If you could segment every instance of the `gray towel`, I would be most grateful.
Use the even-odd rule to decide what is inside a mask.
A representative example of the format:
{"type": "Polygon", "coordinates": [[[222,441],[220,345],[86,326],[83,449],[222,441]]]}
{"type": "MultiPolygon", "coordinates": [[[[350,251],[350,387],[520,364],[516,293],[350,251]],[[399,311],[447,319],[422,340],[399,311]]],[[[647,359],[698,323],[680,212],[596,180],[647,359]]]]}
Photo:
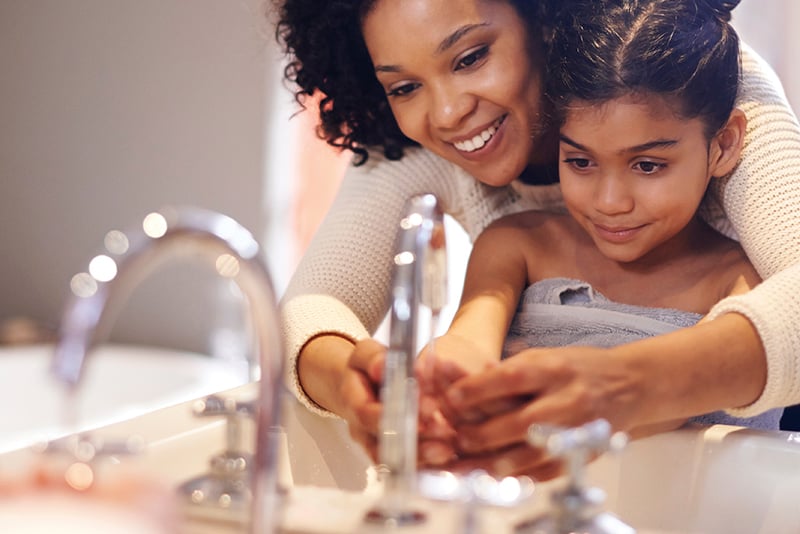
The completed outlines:
{"type": "MultiPolygon", "coordinates": [[[[589,283],[578,280],[563,278],[554,278],[540,281],[528,287],[522,295],[518,309],[510,327],[503,351],[504,358],[530,347],[549,347],[575,345],[610,347],[694,325],[701,319],[702,315],[680,310],[629,305],[613,302],[594,290],[589,283]]],[[[769,430],[778,430],[783,409],[773,409],[751,418],[737,418],[720,411],[694,417],[689,421],[703,424],[725,424],[769,430]]]]}

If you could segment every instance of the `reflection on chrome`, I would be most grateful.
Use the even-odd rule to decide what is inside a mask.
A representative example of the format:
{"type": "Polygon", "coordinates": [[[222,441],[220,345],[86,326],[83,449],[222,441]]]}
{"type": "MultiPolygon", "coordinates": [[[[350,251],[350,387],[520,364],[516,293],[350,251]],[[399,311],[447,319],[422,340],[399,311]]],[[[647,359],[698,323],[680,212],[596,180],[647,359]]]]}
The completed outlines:
{"type": "Polygon", "coordinates": [[[82,272],[73,276],[70,282],[70,287],[71,291],[76,297],[85,298],[93,296],[98,291],[98,285],[96,279],[92,277],[89,273],[82,272]]]}
{"type": "Polygon", "coordinates": [[[89,274],[95,279],[100,282],[108,282],[114,279],[117,273],[117,266],[115,261],[107,255],[102,254],[94,257],[89,264],[89,274]]]}
{"type": "Polygon", "coordinates": [[[161,237],[167,233],[168,225],[166,218],[161,213],[154,212],[147,215],[143,220],[142,227],[147,236],[156,239],[161,237]]]}
{"type": "Polygon", "coordinates": [[[109,253],[116,254],[124,254],[129,249],[129,241],[126,235],[122,232],[118,230],[112,230],[107,233],[104,239],[104,246],[109,253]]]}
{"type": "Polygon", "coordinates": [[[81,273],[72,278],[71,287],[73,294],[63,315],[52,366],[56,378],[72,392],[79,386],[87,355],[113,320],[112,314],[126,299],[131,290],[162,261],[181,255],[203,256],[218,271],[231,279],[246,297],[247,308],[255,334],[258,362],[251,362],[251,378],[260,379],[259,396],[256,405],[256,455],[252,474],[253,496],[251,523],[253,533],[271,531],[278,521],[277,462],[272,429],[280,423],[281,378],[283,370],[283,344],[280,335],[276,302],[271,279],[257,242],[247,230],[231,218],[215,212],[194,208],[168,208],[146,216],[140,229],[127,233],[128,249],[115,260],[106,255],[95,256],[89,273],[81,273]]]}
{"type": "Polygon", "coordinates": [[[239,262],[234,256],[226,253],[218,256],[215,262],[215,267],[218,274],[227,278],[235,278],[238,274],[240,269],[239,262]]]}

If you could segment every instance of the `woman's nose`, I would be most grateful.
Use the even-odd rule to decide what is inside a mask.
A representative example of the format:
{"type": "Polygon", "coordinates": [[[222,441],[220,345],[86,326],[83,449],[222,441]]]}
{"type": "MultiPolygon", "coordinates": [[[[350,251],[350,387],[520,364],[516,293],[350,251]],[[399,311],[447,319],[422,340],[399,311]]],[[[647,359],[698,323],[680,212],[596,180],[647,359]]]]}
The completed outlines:
{"type": "Polygon", "coordinates": [[[461,90],[456,86],[452,84],[441,84],[434,89],[434,97],[431,103],[432,108],[429,112],[433,126],[443,129],[455,129],[460,125],[465,117],[469,115],[474,108],[475,102],[474,97],[467,92],[461,90]]]}
{"type": "Polygon", "coordinates": [[[595,196],[594,200],[595,208],[600,212],[607,215],[611,215],[630,212],[634,206],[634,200],[632,195],[630,189],[623,179],[614,176],[606,175],[599,180],[595,189],[595,196]]]}

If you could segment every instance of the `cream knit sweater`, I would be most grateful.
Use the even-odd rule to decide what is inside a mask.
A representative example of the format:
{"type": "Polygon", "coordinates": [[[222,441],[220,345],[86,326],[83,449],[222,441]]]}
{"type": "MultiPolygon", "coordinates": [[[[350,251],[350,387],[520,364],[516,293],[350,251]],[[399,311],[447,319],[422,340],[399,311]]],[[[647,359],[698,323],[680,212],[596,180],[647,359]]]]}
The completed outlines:
{"type": "MultiPolygon", "coordinates": [[[[293,277],[281,303],[291,388],[304,404],[320,414],[329,414],[314,404],[299,387],[296,368],[297,353],[310,338],[322,333],[335,333],[355,341],[372,335],[388,311],[393,249],[397,225],[406,200],[414,194],[433,193],[439,198],[444,211],[458,221],[473,240],[490,222],[503,215],[531,208],[552,209],[561,206],[558,186],[525,186],[516,183],[502,188],[485,187],[456,166],[422,149],[413,149],[399,161],[387,161],[374,152],[364,166],[349,168],[334,203],[293,277]]],[[[800,403],[800,193],[800,127],[787,102],[779,80],[767,64],[750,49],[743,48],[744,77],[738,104],[748,118],[746,144],[740,165],[729,179],[715,181],[704,215],[720,231],[739,240],[765,282],[747,294],[724,299],[711,310],[710,317],[733,311],[746,315],[756,327],[765,346],[768,363],[767,384],[760,398],[750,406],[729,410],[730,415],[747,418],[771,408],[800,403]]]]}

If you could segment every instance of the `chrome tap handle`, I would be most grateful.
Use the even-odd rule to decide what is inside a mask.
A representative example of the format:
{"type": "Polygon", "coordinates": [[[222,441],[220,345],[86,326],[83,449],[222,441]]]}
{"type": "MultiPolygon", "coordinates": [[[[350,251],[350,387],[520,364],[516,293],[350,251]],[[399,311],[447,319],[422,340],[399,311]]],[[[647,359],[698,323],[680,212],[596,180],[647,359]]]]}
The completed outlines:
{"type": "Polygon", "coordinates": [[[603,419],[598,419],[578,427],[568,428],[543,424],[533,424],[528,429],[528,442],[533,446],[546,449],[551,455],[563,457],[574,451],[599,452],[623,450],[628,440],[627,434],[620,432],[613,432],[610,423],[603,419]]]}
{"type": "Polygon", "coordinates": [[[255,420],[257,412],[257,407],[253,402],[241,401],[216,395],[212,395],[196,402],[193,408],[194,415],[198,417],[226,417],[226,452],[240,454],[243,448],[242,429],[243,420],[250,419],[255,420]]]}
{"type": "Polygon", "coordinates": [[[600,488],[588,487],[585,483],[585,467],[592,454],[622,450],[628,442],[627,434],[613,431],[607,420],[599,419],[574,428],[568,428],[550,425],[534,424],[529,427],[527,437],[528,443],[535,447],[543,449],[553,456],[564,458],[566,465],[566,485],[561,491],[554,491],[551,495],[553,508],[550,514],[531,521],[520,523],[514,531],[518,534],[565,534],[575,532],[582,532],[588,534],[633,534],[635,530],[610,513],[600,511],[606,495],[600,488]]]}

